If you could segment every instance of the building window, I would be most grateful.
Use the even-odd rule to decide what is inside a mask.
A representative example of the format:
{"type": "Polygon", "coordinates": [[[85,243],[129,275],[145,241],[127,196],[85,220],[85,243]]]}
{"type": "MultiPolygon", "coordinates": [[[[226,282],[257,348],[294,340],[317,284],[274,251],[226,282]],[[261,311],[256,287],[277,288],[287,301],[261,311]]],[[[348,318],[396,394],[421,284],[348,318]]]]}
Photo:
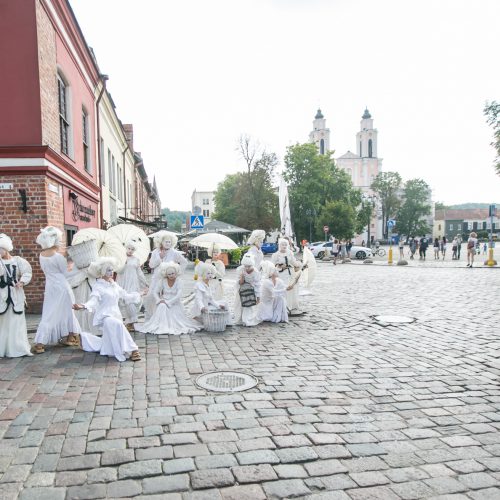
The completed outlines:
{"type": "Polygon", "coordinates": [[[110,149],[108,148],[107,154],[108,158],[108,177],[109,189],[112,193],[112,181],[113,177],[112,172],[112,157],[110,149]]]}
{"type": "Polygon", "coordinates": [[[322,156],[325,152],[325,146],[324,139],[321,139],[320,142],[320,153],[322,156]]]}
{"type": "Polygon", "coordinates": [[[122,180],[121,169],[118,163],[116,164],[117,176],[117,195],[119,200],[122,201],[123,197],[122,194],[122,180]]]}
{"type": "Polygon", "coordinates": [[[204,217],[208,217],[210,216],[209,213],[210,213],[208,209],[204,209],[203,211],[203,215],[204,217]]]}
{"type": "Polygon", "coordinates": [[[77,231],[78,231],[78,227],[76,226],[68,225],[64,225],[64,229],[66,234],[66,246],[70,246],[72,243],[73,238],[77,231]]]}
{"type": "Polygon", "coordinates": [[[102,138],[100,140],[100,176],[101,184],[104,186],[106,184],[105,173],[105,167],[104,146],[104,142],[102,138]]]}
{"type": "Polygon", "coordinates": [[[441,224],[439,224],[438,227],[438,231],[441,231],[441,224]]]}
{"type": "Polygon", "coordinates": [[[362,143],[360,140],[359,147],[359,156],[362,157],[362,143]]]}
{"type": "Polygon", "coordinates": [[[68,89],[67,85],[59,75],[58,78],[58,92],[59,112],[60,134],[60,138],[61,152],[69,156],[70,152],[70,123],[69,118],[68,89]]]}
{"type": "MultiPolygon", "coordinates": [[[[452,224],[449,225],[449,230],[452,231],[454,230],[454,225],[452,224]]],[[[439,228],[440,230],[440,227],[439,228]]]]}
{"type": "Polygon", "coordinates": [[[202,203],[204,205],[209,205],[209,199],[207,198],[203,198],[202,203]]]}
{"type": "Polygon", "coordinates": [[[111,161],[111,167],[112,165],[111,171],[112,175],[112,179],[110,182],[110,187],[112,194],[116,195],[116,168],[114,156],[112,154],[111,161]]]}
{"type": "Polygon", "coordinates": [[[487,222],[483,222],[482,225],[483,226],[483,230],[487,229],[487,222]]]}
{"type": "Polygon", "coordinates": [[[87,172],[91,172],[90,150],[89,129],[89,121],[88,114],[84,108],[82,108],[82,132],[83,154],[83,159],[84,167],[87,172]]]}
{"type": "Polygon", "coordinates": [[[372,158],[373,157],[373,153],[372,146],[373,146],[372,139],[369,139],[368,144],[368,157],[372,158]]]}

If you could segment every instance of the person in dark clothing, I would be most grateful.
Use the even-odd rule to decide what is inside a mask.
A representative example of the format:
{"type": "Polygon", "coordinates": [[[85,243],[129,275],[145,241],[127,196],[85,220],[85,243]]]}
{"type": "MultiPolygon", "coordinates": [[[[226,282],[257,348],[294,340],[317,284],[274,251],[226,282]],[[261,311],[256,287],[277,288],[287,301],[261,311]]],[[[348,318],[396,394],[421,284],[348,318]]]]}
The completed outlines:
{"type": "Polygon", "coordinates": [[[419,254],[420,260],[426,260],[426,253],[428,246],[428,239],[424,236],[422,236],[421,240],[420,238],[419,250],[419,254]]]}

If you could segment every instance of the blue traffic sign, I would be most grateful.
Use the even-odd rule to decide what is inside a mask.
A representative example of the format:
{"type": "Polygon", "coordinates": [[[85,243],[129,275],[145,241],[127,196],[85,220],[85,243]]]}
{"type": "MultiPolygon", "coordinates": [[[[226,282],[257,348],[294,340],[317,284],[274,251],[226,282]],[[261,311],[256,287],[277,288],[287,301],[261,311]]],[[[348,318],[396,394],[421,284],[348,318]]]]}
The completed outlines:
{"type": "Polygon", "coordinates": [[[396,220],[392,219],[388,219],[387,224],[388,228],[392,228],[393,227],[396,225],[396,220]]]}
{"type": "Polygon", "coordinates": [[[191,229],[200,229],[204,228],[204,216],[200,215],[191,215],[190,218],[190,225],[191,229]]]}

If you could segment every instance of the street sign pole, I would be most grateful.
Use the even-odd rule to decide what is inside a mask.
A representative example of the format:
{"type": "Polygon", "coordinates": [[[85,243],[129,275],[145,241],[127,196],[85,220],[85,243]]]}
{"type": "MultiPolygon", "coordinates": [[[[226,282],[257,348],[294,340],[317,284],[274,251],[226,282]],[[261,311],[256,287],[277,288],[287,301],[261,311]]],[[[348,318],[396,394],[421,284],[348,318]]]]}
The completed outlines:
{"type": "Polygon", "coordinates": [[[494,205],[490,205],[489,209],[490,221],[490,232],[489,243],[487,266],[492,267],[495,265],[495,262],[493,254],[493,219],[496,214],[496,206],[494,205]]]}

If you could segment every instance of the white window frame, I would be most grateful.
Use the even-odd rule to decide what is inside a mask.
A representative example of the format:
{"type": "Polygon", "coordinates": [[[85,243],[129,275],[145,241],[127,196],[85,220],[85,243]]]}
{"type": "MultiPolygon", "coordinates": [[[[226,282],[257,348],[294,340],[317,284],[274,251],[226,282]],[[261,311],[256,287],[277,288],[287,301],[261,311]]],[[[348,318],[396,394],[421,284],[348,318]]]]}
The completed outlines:
{"type": "Polygon", "coordinates": [[[57,71],[58,95],[58,103],[59,129],[60,152],[72,159],[74,158],[73,136],[71,96],[71,87],[67,78],[63,75],[61,71],[57,71]],[[61,107],[59,86],[60,82],[64,85],[65,111],[65,115],[61,115],[61,107]],[[61,126],[63,119],[67,128],[66,131],[66,151],[63,149],[62,132],[61,126]]]}
{"type": "Polygon", "coordinates": [[[92,173],[91,150],[90,129],[90,125],[89,114],[84,106],[82,106],[82,136],[83,158],[83,164],[84,168],[87,173],[92,173]]]}

